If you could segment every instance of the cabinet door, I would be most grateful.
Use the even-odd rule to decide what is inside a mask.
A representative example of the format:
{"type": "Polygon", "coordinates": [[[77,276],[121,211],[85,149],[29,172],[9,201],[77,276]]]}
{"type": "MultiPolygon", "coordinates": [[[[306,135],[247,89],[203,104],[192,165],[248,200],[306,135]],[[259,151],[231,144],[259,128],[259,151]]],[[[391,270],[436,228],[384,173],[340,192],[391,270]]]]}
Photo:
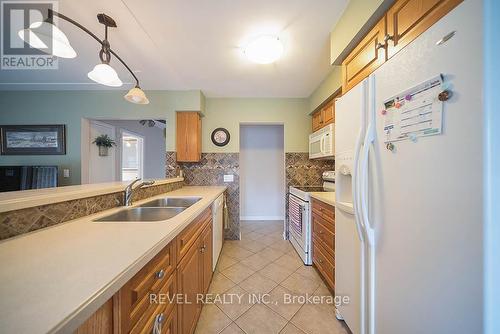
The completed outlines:
{"type": "Polygon", "coordinates": [[[201,270],[203,274],[202,281],[203,279],[203,293],[207,293],[212,277],[212,267],[213,259],[212,255],[213,249],[213,234],[212,221],[211,219],[206,227],[200,238],[200,248],[202,251],[202,259],[201,270]]]}
{"type": "Polygon", "coordinates": [[[345,59],[342,64],[342,74],[343,76],[342,95],[365,78],[386,61],[386,52],[384,47],[385,25],[385,16],[363,39],[358,45],[345,59]]]}
{"type": "Polygon", "coordinates": [[[176,129],[176,137],[177,161],[186,162],[196,162],[200,160],[201,154],[201,120],[199,114],[196,112],[177,112],[176,129]]]}
{"type": "Polygon", "coordinates": [[[314,132],[320,129],[321,127],[321,110],[320,110],[316,112],[312,115],[312,131],[314,132]]]}
{"type": "Polygon", "coordinates": [[[388,57],[391,57],[417,37],[464,0],[399,0],[391,7],[387,13],[387,25],[388,45],[388,57]]]}
{"type": "Polygon", "coordinates": [[[178,294],[186,299],[182,302],[179,302],[177,312],[178,310],[178,327],[179,333],[186,334],[194,333],[201,310],[202,304],[197,302],[197,296],[202,290],[202,272],[200,271],[201,259],[201,253],[198,244],[194,244],[188,251],[182,260],[181,260],[177,269],[178,289],[178,294]]]}
{"type": "Polygon", "coordinates": [[[114,322],[113,305],[113,301],[114,300],[110,299],[102,306],[73,333],[76,334],[111,334],[115,332],[113,324],[114,322]]]}
{"type": "Polygon", "coordinates": [[[323,109],[322,112],[323,126],[333,123],[334,123],[334,100],[333,100],[327,104],[323,109]]]}

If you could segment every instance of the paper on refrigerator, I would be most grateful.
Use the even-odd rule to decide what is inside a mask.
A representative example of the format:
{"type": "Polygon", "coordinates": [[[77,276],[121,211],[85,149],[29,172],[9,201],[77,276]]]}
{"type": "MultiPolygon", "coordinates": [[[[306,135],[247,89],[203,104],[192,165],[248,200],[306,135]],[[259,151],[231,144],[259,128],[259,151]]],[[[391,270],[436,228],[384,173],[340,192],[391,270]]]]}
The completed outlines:
{"type": "Polygon", "coordinates": [[[384,101],[384,111],[382,112],[384,119],[384,131],[386,135],[385,143],[409,139],[414,140],[418,137],[441,134],[442,130],[442,120],[443,102],[437,98],[442,89],[443,80],[441,74],[418,85],[404,91],[391,98],[384,101]]]}

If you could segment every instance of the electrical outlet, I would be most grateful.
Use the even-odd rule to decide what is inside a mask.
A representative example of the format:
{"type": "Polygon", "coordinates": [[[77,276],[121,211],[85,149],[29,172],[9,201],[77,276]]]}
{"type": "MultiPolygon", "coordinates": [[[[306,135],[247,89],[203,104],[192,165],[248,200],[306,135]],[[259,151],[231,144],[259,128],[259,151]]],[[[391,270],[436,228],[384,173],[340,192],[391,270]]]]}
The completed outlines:
{"type": "Polygon", "coordinates": [[[70,176],[70,170],[68,169],[63,169],[63,177],[65,178],[69,178],[70,176]]]}
{"type": "Polygon", "coordinates": [[[234,175],[230,174],[231,175],[224,175],[224,182],[234,182],[234,175]]]}

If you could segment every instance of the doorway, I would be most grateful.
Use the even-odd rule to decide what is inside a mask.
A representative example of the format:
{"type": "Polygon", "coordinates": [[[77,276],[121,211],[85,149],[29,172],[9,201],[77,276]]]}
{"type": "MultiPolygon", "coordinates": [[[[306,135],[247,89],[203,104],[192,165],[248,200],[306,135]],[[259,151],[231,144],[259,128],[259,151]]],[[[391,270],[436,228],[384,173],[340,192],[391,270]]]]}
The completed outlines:
{"type": "Polygon", "coordinates": [[[280,124],[240,124],[240,219],[246,221],[283,221],[285,216],[285,163],[284,140],[284,126],[280,124]]]}
{"type": "Polygon", "coordinates": [[[155,119],[122,120],[114,119],[82,119],[81,146],[81,184],[132,180],[136,178],[147,179],[165,179],[166,153],[166,121],[155,119]],[[106,135],[116,143],[107,150],[107,155],[100,155],[98,147],[94,143],[95,139],[102,134],[106,135]]]}
{"type": "Polygon", "coordinates": [[[136,134],[121,130],[121,143],[120,148],[121,158],[120,169],[121,181],[130,181],[138,178],[142,179],[144,174],[143,172],[144,168],[144,138],[136,134]]]}

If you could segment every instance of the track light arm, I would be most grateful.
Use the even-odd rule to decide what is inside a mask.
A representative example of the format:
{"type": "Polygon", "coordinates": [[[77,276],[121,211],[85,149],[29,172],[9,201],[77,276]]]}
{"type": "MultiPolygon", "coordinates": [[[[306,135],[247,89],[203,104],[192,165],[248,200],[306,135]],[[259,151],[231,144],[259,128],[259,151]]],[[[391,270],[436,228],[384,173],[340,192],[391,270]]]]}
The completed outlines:
{"type": "MultiPolygon", "coordinates": [[[[116,25],[112,19],[108,17],[112,22],[106,22],[106,20],[102,21],[99,17],[99,22],[105,25],[106,33],[106,39],[102,40],[84,26],[72,19],[58,12],[48,8],[48,22],[53,23],[53,17],[56,16],[70,23],[79,28],[95,39],[102,47],[106,43],[107,39],[107,30],[108,26],[116,27],[116,25]]],[[[121,59],[119,55],[114,52],[110,47],[109,52],[120,61],[123,65],[130,73],[136,81],[136,87],[140,87],[139,84],[139,80],[133,72],[125,62],[121,59]]],[[[103,13],[98,15],[104,15],[103,13]]]]}

